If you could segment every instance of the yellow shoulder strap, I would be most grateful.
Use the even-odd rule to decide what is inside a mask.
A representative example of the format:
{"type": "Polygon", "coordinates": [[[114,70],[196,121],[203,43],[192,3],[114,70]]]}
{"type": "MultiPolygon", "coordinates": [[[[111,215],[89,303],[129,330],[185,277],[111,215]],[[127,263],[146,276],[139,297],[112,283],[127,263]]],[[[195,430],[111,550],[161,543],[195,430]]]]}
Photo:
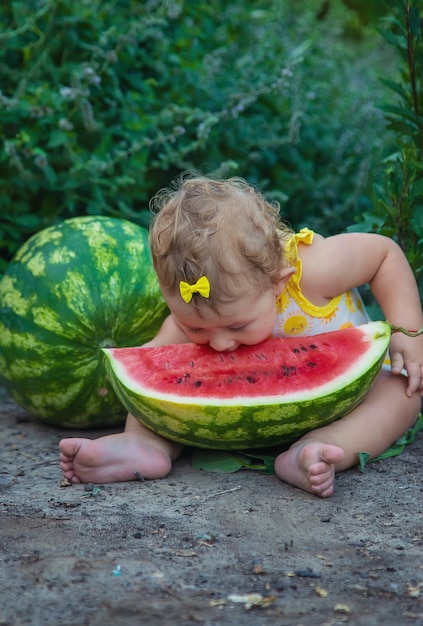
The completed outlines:
{"type": "Polygon", "coordinates": [[[302,228],[299,232],[294,235],[295,236],[296,244],[300,242],[309,245],[312,243],[314,236],[314,231],[311,230],[307,228],[302,228]]]}
{"type": "Polygon", "coordinates": [[[303,228],[297,233],[293,234],[287,242],[285,248],[285,254],[287,259],[291,265],[296,266],[298,259],[298,243],[302,243],[308,245],[312,243],[314,236],[314,232],[307,228],[303,228]]]}

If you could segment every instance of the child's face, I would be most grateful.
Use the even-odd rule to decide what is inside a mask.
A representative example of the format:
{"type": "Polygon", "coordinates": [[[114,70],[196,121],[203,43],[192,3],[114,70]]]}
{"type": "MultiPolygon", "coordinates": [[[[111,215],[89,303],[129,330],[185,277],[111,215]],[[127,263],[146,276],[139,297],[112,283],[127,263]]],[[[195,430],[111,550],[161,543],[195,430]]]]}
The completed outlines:
{"type": "Polygon", "coordinates": [[[176,324],[186,334],[190,341],[199,344],[209,344],[215,351],[232,351],[243,345],[253,345],[262,341],[271,335],[275,324],[276,318],[275,290],[271,288],[259,296],[243,295],[237,301],[225,304],[218,313],[208,308],[206,304],[201,307],[201,317],[191,304],[185,304],[179,295],[166,298],[176,324]]]}

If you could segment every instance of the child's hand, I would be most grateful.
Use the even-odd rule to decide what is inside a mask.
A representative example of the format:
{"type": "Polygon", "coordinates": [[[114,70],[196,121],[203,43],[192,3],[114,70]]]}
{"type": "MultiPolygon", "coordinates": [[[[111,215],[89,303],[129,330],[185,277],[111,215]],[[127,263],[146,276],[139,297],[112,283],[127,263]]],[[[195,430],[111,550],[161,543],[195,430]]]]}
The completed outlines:
{"type": "Polygon", "coordinates": [[[390,346],[391,370],[393,374],[400,374],[403,369],[407,371],[409,382],[406,392],[407,396],[412,396],[414,392],[418,391],[423,396],[423,336],[409,337],[398,332],[392,335],[390,346]]]}

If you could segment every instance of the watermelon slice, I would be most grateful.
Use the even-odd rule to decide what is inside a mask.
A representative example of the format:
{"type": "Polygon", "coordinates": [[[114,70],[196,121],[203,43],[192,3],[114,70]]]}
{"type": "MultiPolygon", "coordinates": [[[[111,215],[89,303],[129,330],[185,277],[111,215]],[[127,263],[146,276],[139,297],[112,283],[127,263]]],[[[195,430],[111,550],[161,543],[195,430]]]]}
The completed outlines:
{"type": "Polygon", "coordinates": [[[381,367],[388,347],[391,331],[387,322],[372,322],[364,325],[309,337],[272,338],[253,346],[243,346],[232,352],[217,352],[206,346],[182,344],[151,348],[136,347],[104,349],[108,375],[117,394],[126,409],[148,428],[171,440],[198,447],[229,450],[266,447],[288,442],[315,428],[329,423],[345,415],[360,402],[368,391],[381,367]]]}

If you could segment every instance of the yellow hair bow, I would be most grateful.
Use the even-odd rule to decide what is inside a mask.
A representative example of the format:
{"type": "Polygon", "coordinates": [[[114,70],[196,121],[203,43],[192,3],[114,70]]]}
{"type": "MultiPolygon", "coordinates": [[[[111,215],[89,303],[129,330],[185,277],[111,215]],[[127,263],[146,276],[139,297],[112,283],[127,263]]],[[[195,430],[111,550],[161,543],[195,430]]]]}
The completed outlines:
{"type": "Polygon", "coordinates": [[[191,285],[188,283],[181,280],[179,286],[181,298],[187,303],[191,301],[193,294],[198,293],[205,298],[208,298],[210,294],[210,284],[208,279],[206,276],[202,276],[195,284],[191,285]]]}

